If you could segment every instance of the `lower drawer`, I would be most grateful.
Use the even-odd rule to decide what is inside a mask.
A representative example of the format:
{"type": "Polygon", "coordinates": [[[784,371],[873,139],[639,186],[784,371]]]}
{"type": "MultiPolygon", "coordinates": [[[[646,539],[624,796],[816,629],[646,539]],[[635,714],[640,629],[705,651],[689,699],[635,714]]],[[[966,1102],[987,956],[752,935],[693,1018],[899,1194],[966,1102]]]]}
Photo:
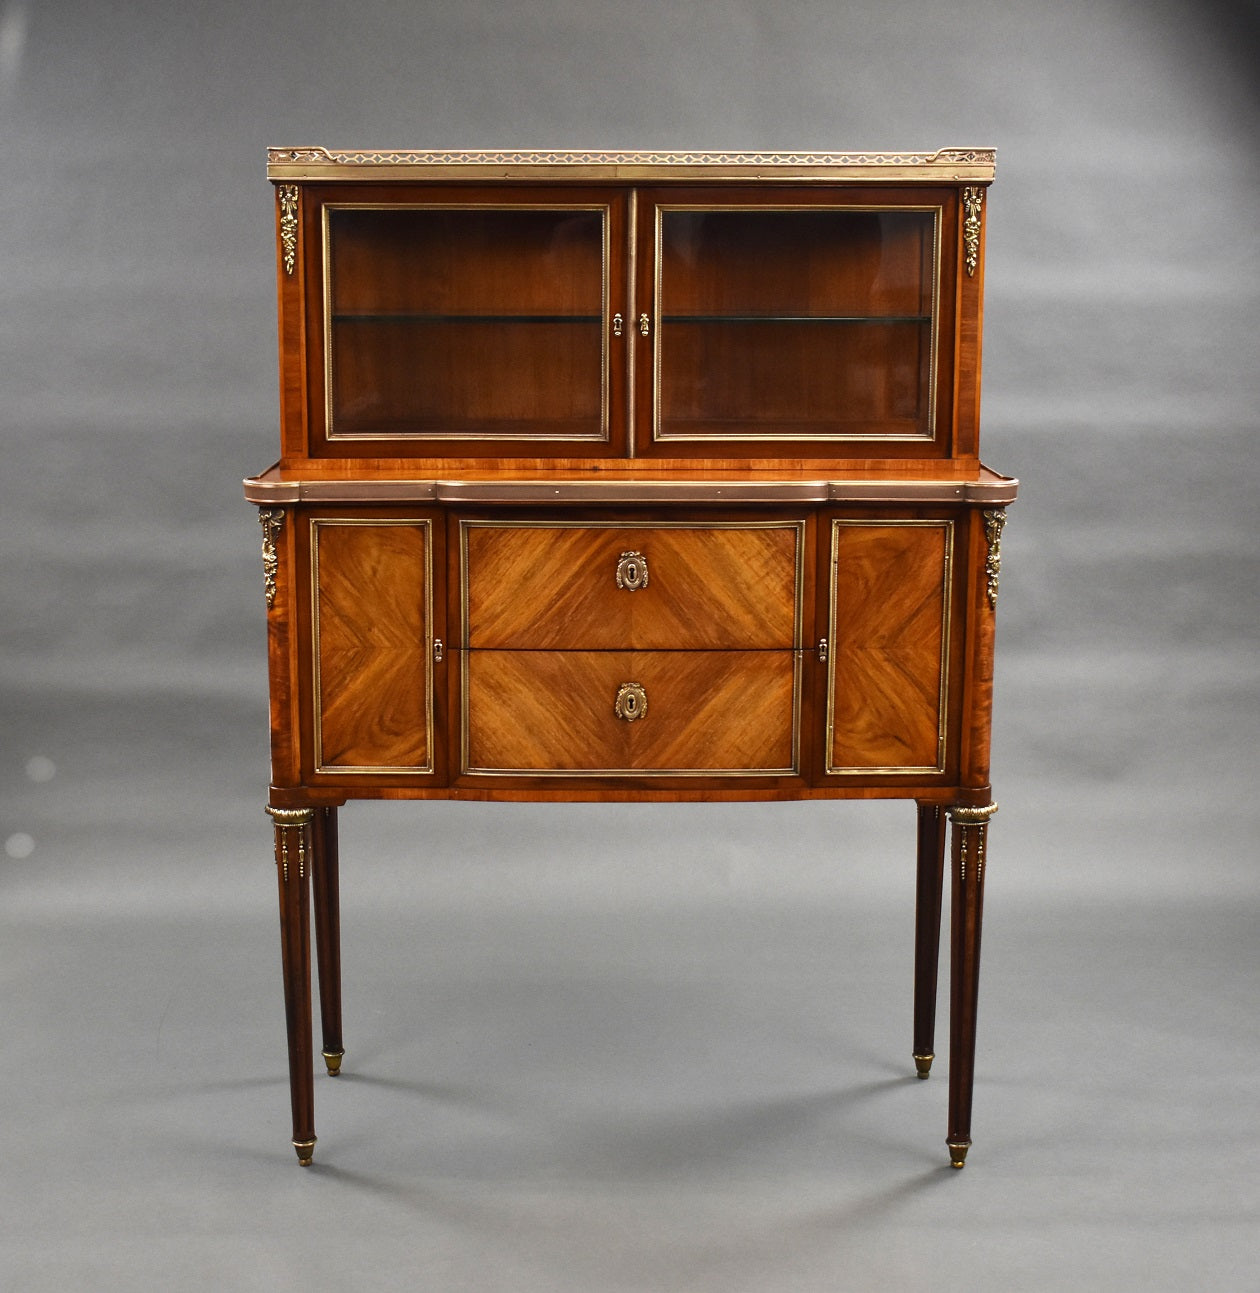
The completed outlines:
{"type": "Polygon", "coordinates": [[[799,656],[791,651],[474,651],[462,652],[462,771],[467,774],[550,776],[742,776],[791,775],[797,773],[800,690],[799,656]]]}

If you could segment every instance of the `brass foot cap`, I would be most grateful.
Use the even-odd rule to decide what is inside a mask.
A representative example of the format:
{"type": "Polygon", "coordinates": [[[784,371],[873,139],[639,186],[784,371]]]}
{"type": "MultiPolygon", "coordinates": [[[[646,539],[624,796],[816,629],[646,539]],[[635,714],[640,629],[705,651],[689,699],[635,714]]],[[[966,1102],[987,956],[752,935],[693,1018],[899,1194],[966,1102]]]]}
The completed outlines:
{"type": "Polygon", "coordinates": [[[335,1076],[339,1074],[344,1053],[344,1049],[333,1052],[327,1051],[322,1052],[327,1067],[327,1071],[330,1076],[335,1076]]]}
{"type": "Polygon", "coordinates": [[[927,1054],[914,1054],[913,1057],[917,1071],[917,1076],[921,1079],[929,1078],[931,1066],[934,1058],[934,1053],[927,1054]]]}
{"type": "Polygon", "coordinates": [[[292,1141],[300,1165],[305,1167],[311,1165],[314,1147],[316,1143],[316,1137],[306,1141],[292,1141]]]}
{"type": "Polygon", "coordinates": [[[966,1142],[947,1142],[951,1158],[951,1166],[955,1169],[963,1169],[971,1141],[966,1142]]]}

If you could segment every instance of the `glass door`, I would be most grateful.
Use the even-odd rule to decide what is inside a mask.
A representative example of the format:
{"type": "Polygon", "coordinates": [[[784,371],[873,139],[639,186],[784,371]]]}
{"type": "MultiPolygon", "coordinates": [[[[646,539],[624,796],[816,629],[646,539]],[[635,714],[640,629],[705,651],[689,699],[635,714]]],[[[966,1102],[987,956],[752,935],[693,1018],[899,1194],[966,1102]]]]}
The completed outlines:
{"type": "Polygon", "coordinates": [[[940,390],[942,206],[911,193],[904,204],[875,205],[842,195],[780,190],[715,201],[703,194],[656,194],[645,212],[654,239],[649,272],[638,283],[651,342],[650,375],[638,388],[648,452],[694,452],[699,444],[724,453],[782,452],[791,443],[802,453],[835,454],[834,442],[855,442],[854,453],[918,452],[935,439],[940,390]]]}
{"type": "Polygon", "coordinates": [[[346,442],[349,453],[388,452],[483,452],[494,443],[528,453],[575,452],[575,442],[609,443],[624,359],[611,348],[617,343],[612,320],[625,283],[614,284],[611,252],[623,221],[620,200],[611,205],[606,194],[588,201],[502,191],[414,202],[335,202],[323,206],[324,406],[326,443],[346,442]]]}

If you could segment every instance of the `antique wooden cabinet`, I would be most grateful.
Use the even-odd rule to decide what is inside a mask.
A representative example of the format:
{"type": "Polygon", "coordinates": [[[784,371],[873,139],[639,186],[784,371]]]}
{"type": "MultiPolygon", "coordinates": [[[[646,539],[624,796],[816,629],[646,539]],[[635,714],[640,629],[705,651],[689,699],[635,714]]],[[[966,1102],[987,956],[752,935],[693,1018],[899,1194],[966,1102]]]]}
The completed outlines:
{"type": "Polygon", "coordinates": [[[952,1164],[961,1168],[969,1143],[985,842],[990,815],[989,732],[1000,534],[1017,483],[980,465],[978,447],[985,196],[995,165],[991,149],[952,149],[930,154],[369,153],[271,149],[277,225],[282,458],[244,486],[261,515],[270,664],[272,788],[295,1149],[305,1165],[314,1150],[310,908],[313,903],[324,1060],[331,1075],[342,1066],[336,808],[350,798],[505,800],[768,800],[900,798],[916,801],[918,822],[913,1058],[922,1078],[931,1067],[947,814],[952,820],[952,936],[948,1138],[952,1164]]]}

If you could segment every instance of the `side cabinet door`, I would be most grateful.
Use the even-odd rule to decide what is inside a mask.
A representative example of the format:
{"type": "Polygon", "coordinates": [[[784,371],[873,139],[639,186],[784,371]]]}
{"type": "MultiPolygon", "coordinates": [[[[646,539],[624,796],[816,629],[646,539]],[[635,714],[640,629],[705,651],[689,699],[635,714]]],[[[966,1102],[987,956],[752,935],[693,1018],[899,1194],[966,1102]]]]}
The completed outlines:
{"type": "Polygon", "coordinates": [[[442,629],[437,619],[444,601],[435,582],[444,566],[437,551],[442,529],[438,514],[408,513],[321,513],[309,515],[306,534],[310,577],[309,668],[304,670],[308,720],[303,771],[315,782],[349,780],[359,776],[396,776],[402,782],[437,781],[442,770],[435,682],[442,629]]]}
{"type": "Polygon", "coordinates": [[[946,516],[853,516],[832,516],[829,525],[829,570],[824,751],[825,779],[936,780],[948,772],[951,644],[954,633],[956,520],[946,516]]]}

